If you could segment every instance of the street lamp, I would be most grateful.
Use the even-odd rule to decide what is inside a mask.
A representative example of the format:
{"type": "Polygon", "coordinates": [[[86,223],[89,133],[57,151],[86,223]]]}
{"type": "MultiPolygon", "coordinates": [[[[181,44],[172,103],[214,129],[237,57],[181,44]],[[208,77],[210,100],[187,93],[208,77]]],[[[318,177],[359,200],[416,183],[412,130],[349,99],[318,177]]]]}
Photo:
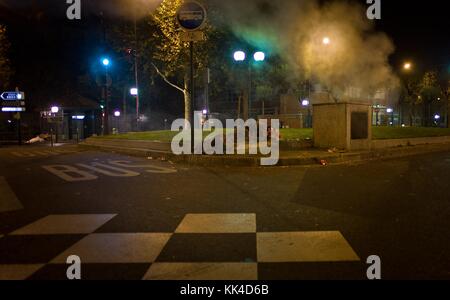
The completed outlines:
{"type": "Polygon", "coordinates": [[[51,106],[51,111],[53,114],[57,114],[59,111],[59,107],[55,106],[53,106],[52,108],[51,106]]]}
{"type": "Polygon", "coordinates": [[[302,99],[302,106],[306,108],[307,106],[308,110],[307,120],[306,124],[308,128],[312,127],[311,116],[311,112],[310,101],[308,99],[304,99],[303,101],[302,99]]]}
{"type": "Polygon", "coordinates": [[[390,108],[387,108],[387,113],[390,114],[391,114],[391,118],[390,125],[393,126],[394,124],[394,109],[390,108]]]}
{"type": "Polygon", "coordinates": [[[246,53],[242,51],[236,51],[234,54],[234,59],[236,62],[240,62],[245,61],[246,57],[246,53]]]}
{"type": "Polygon", "coordinates": [[[106,67],[108,67],[110,64],[110,60],[107,58],[103,58],[102,60],[102,64],[106,67]]]}
{"type": "Polygon", "coordinates": [[[255,53],[254,54],[254,60],[257,62],[261,62],[265,60],[265,53],[260,51],[259,51],[255,53]]]}
{"type": "Polygon", "coordinates": [[[412,63],[408,62],[405,62],[403,66],[403,69],[407,71],[411,70],[412,68],[412,63]]]}
{"type": "Polygon", "coordinates": [[[121,116],[121,112],[119,111],[115,111],[114,114],[115,117],[120,117],[121,116]]]}
{"type": "Polygon", "coordinates": [[[322,41],[323,44],[325,45],[329,45],[331,43],[331,39],[328,37],[324,37],[322,41]]]}
{"type": "Polygon", "coordinates": [[[131,88],[130,91],[130,95],[134,96],[138,96],[139,92],[137,88],[131,88]]]}
{"type": "Polygon", "coordinates": [[[109,90],[110,80],[108,72],[108,69],[111,64],[110,58],[104,57],[102,58],[101,59],[101,64],[103,65],[105,73],[104,74],[105,78],[104,79],[104,93],[105,109],[105,113],[103,119],[103,134],[105,135],[109,134],[109,90]]]}
{"type": "MultiPolygon", "coordinates": [[[[248,60],[248,76],[249,80],[248,97],[248,110],[249,114],[250,114],[252,103],[252,65],[250,60],[248,60]]],[[[246,61],[247,56],[245,52],[241,50],[237,50],[236,52],[235,50],[233,57],[236,62],[242,62],[246,61]]],[[[265,53],[261,51],[258,51],[253,54],[253,61],[257,63],[265,61],[266,57],[265,53]]]]}

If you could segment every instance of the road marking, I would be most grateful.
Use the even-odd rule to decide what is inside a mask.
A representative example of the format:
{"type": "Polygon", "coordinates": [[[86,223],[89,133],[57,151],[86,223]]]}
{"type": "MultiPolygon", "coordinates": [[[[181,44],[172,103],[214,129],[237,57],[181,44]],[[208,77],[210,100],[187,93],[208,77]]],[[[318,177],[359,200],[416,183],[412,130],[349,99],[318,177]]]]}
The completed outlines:
{"type": "Polygon", "coordinates": [[[153,263],[143,279],[146,280],[257,280],[258,276],[257,263],[153,263]]]}
{"type": "Polygon", "coordinates": [[[148,169],[145,171],[149,173],[162,174],[168,174],[177,173],[177,170],[173,168],[169,168],[158,166],[148,164],[142,165],[131,165],[132,162],[128,161],[109,161],[109,164],[125,168],[137,168],[148,169]]]}
{"type": "Polygon", "coordinates": [[[169,174],[178,173],[175,168],[170,168],[148,164],[134,165],[129,161],[109,161],[108,164],[95,162],[88,164],[76,164],[76,166],[66,165],[50,165],[42,166],[43,169],[64,180],[70,182],[89,181],[98,179],[98,176],[91,173],[93,172],[110,177],[123,178],[135,177],[141,175],[139,172],[130,170],[128,169],[145,169],[145,172],[157,174],[169,174]],[[86,169],[90,171],[82,170],[86,169]]]}
{"type": "Polygon", "coordinates": [[[98,177],[88,172],[80,170],[79,169],[72,166],[66,165],[50,165],[46,166],[42,166],[44,169],[62,179],[69,182],[73,182],[88,181],[98,179],[98,177]],[[80,176],[73,176],[70,174],[75,174],[80,176]]]}
{"type": "Polygon", "coordinates": [[[10,153],[13,155],[19,157],[35,157],[36,155],[31,152],[19,152],[15,151],[10,153]]]}
{"type": "Polygon", "coordinates": [[[33,274],[44,266],[44,264],[32,264],[28,265],[0,265],[0,280],[24,280],[31,276],[33,274]]]}
{"type": "Polygon", "coordinates": [[[0,177],[0,212],[5,212],[9,211],[20,210],[24,208],[22,204],[18,199],[13,191],[7,182],[4,177],[0,177]]]}
{"type": "Polygon", "coordinates": [[[140,173],[119,168],[100,163],[92,163],[91,165],[81,164],[77,164],[77,166],[88,169],[101,174],[112,177],[135,177],[140,175],[140,173]],[[103,169],[108,169],[116,172],[113,172],[103,169]]]}

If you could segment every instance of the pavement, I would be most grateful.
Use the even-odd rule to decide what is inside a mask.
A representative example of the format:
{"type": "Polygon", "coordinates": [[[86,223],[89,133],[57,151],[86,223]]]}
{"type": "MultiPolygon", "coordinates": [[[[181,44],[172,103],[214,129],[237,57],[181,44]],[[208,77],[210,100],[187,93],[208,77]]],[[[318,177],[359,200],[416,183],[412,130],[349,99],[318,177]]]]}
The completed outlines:
{"type": "MultiPolygon", "coordinates": [[[[257,167],[261,165],[261,155],[174,155],[170,149],[170,144],[166,143],[113,139],[103,139],[89,138],[78,146],[85,148],[125,154],[140,157],[161,159],[179,163],[212,167],[219,166],[238,166],[257,167]]],[[[336,164],[361,162],[374,160],[398,158],[436,152],[450,151],[450,142],[439,142],[441,143],[424,144],[409,146],[392,147],[359,151],[343,151],[336,149],[317,149],[309,147],[299,150],[280,150],[278,163],[275,166],[303,166],[336,164]]]]}
{"type": "Polygon", "coordinates": [[[67,257],[77,254],[82,261],[82,279],[225,279],[229,280],[314,279],[366,279],[367,257],[378,254],[382,262],[382,278],[387,279],[450,279],[450,151],[432,153],[386,160],[324,166],[295,166],[274,168],[217,166],[213,167],[178,164],[158,160],[81,148],[71,145],[55,147],[31,146],[0,148],[0,279],[66,279],[67,257]]]}

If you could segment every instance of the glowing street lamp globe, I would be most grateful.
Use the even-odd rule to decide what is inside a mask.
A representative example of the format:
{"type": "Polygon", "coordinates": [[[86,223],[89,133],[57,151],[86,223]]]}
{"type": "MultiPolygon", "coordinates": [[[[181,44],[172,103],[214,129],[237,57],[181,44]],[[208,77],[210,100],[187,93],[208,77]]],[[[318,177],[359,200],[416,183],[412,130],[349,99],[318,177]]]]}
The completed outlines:
{"type": "Polygon", "coordinates": [[[331,43],[331,39],[328,37],[324,37],[322,41],[323,44],[325,45],[329,45],[331,43]]]}
{"type": "Polygon", "coordinates": [[[51,111],[54,115],[55,114],[59,112],[59,107],[55,106],[51,107],[51,111]]]}
{"type": "Polygon", "coordinates": [[[102,60],[102,64],[106,67],[110,65],[110,60],[107,58],[103,58],[102,60]]]}
{"type": "Polygon", "coordinates": [[[115,117],[120,117],[121,116],[121,112],[119,111],[115,111],[114,114],[115,117]]]}
{"type": "Polygon", "coordinates": [[[387,111],[387,113],[393,113],[393,109],[392,108],[388,108],[387,111]]]}
{"type": "Polygon", "coordinates": [[[254,59],[256,62],[260,62],[265,60],[265,53],[260,51],[256,52],[254,55],[254,59]]]}
{"type": "Polygon", "coordinates": [[[234,60],[238,62],[240,62],[245,61],[246,57],[246,56],[245,52],[241,51],[236,51],[234,54],[234,60]]]}
{"type": "Polygon", "coordinates": [[[130,94],[133,96],[136,96],[140,93],[139,92],[137,88],[131,88],[130,90],[130,94]]]}

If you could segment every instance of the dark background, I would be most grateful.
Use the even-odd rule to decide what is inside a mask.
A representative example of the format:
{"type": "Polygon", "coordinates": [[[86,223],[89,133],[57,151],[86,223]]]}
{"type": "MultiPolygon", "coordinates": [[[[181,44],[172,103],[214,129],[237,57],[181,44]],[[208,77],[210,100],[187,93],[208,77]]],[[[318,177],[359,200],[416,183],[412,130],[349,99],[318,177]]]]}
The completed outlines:
{"type": "MultiPolygon", "coordinates": [[[[32,95],[34,100],[39,102],[51,97],[57,97],[65,90],[73,89],[80,76],[95,73],[99,67],[98,58],[108,52],[108,46],[102,43],[102,31],[100,9],[101,0],[82,0],[83,16],[82,21],[70,21],[66,19],[66,0],[0,0],[0,23],[8,25],[9,37],[12,44],[11,57],[13,68],[16,72],[11,82],[32,95]]],[[[398,70],[403,61],[410,60],[421,70],[449,67],[450,42],[448,31],[450,26],[446,1],[434,0],[412,2],[405,0],[382,0],[382,20],[376,22],[377,29],[387,33],[393,40],[397,50],[390,59],[394,69],[398,70]]],[[[114,16],[105,12],[106,22],[114,22],[114,16]]],[[[364,5],[366,0],[352,0],[364,5]]],[[[114,0],[107,2],[114,5],[114,0]]]]}

